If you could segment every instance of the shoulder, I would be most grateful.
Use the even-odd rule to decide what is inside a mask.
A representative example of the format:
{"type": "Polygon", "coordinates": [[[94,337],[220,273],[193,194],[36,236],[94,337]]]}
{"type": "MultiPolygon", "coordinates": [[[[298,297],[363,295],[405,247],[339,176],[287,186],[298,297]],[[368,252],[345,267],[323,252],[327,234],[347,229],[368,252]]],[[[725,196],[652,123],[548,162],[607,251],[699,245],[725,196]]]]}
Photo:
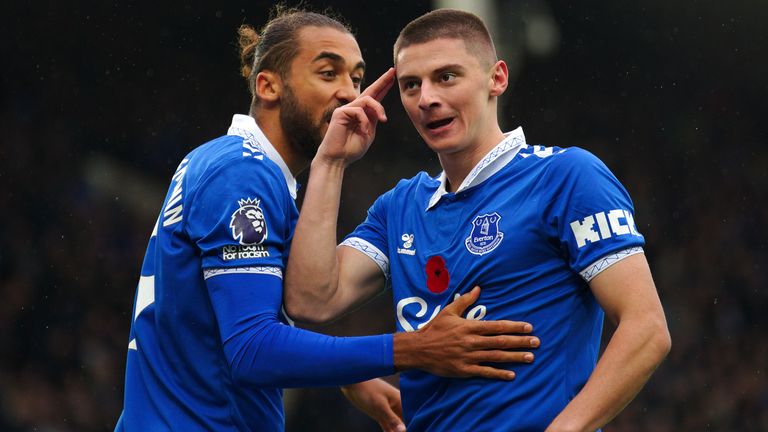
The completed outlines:
{"type": "Polygon", "coordinates": [[[556,153],[552,159],[552,163],[556,168],[563,169],[581,169],[599,166],[605,166],[599,158],[589,151],[579,147],[569,147],[560,149],[560,151],[556,153]]]}
{"type": "Polygon", "coordinates": [[[440,185],[439,175],[434,177],[423,171],[410,178],[399,180],[395,187],[391,191],[393,194],[404,197],[409,196],[413,197],[415,195],[425,193],[434,193],[440,185]]]}
{"type": "Polygon", "coordinates": [[[580,147],[549,147],[535,145],[528,146],[520,151],[519,155],[524,161],[523,163],[535,168],[540,169],[543,175],[563,178],[576,177],[592,173],[608,171],[606,166],[600,159],[590,152],[580,147]]]}
{"type": "Polygon", "coordinates": [[[521,158],[533,163],[541,162],[560,167],[566,167],[572,165],[578,165],[584,163],[592,163],[599,160],[597,157],[588,151],[579,147],[562,147],[554,146],[548,147],[540,145],[528,145],[520,150],[518,154],[521,158]]]}
{"type": "Polygon", "coordinates": [[[400,211],[410,206],[426,203],[428,199],[436,190],[439,186],[440,182],[437,178],[429,176],[426,172],[420,172],[413,177],[399,180],[395,186],[382,194],[376,199],[371,209],[376,212],[386,212],[390,209],[394,208],[400,211]]]}
{"type": "Polygon", "coordinates": [[[187,157],[192,188],[202,187],[211,182],[217,182],[229,183],[231,187],[235,188],[242,182],[258,182],[267,185],[279,184],[284,181],[280,168],[248,140],[236,135],[226,135],[210,141],[193,150],[187,157]]]}

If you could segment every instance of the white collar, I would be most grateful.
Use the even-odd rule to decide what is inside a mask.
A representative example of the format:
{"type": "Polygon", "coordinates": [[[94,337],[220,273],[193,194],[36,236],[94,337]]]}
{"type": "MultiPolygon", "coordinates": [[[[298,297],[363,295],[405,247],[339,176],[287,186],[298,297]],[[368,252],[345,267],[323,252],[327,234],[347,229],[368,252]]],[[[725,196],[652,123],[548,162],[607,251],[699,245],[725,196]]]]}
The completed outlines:
{"type": "MultiPolygon", "coordinates": [[[[510,132],[505,133],[504,139],[479,161],[456,190],[455,194],[481,183],[497,172],[509,163],[526,143],[524,134],[522,128],[518,128],[510,132]]],[[[438,188],[431,197],[425,210],[429,210],[439,202],[442,197],[448,193],[446,188],[447,180],[444,170],[438,178],[440,184],[438,188]]]]}
{"type": "Polygon", "coordinates": [[[250,141],[250,145],[265,155],[279,167],[283,174],[289,191],[295,201],[297,194],[297,183],[295,178],[280,155],[264,134],[257,124],[254,118],[248,115],[236,114],[233,117],[232,122],[227,132],[228,135],[236,135],[250,141]]]}

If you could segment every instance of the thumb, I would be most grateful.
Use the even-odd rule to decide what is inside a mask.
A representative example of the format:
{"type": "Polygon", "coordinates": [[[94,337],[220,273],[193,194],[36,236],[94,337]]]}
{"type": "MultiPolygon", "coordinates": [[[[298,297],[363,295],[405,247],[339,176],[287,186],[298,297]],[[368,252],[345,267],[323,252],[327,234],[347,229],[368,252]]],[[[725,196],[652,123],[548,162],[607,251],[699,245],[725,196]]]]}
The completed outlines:
{"type": "Polygon", "coordinates": [[[480,292],[480,287],[475,286],[472,290],[456,299],[453,303],[449,304],[444,310],[448,313],[454,314],[460,316],[463,314],[466,309],[478,299],[480,292]]]}

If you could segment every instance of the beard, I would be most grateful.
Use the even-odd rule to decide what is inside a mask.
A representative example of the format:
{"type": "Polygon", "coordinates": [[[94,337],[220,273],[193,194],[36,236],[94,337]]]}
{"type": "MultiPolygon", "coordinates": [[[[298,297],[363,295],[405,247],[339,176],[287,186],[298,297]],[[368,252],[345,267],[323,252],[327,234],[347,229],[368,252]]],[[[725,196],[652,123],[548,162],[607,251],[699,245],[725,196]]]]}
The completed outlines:
{"type": "Polygon", "coordinates": [[[300,151],[306,158],[310,159],[314,157],[324,137],[323,128],[330,120],[332,114],[336,107],[331,108],[325,112],[317,123],[314,122],[310,113],[300,105],[299,101],[295,94],[289,86],[285,84],[283,97],[281,101],[280,116],[281,127],[285,136],[292,147],[300,151]]]}

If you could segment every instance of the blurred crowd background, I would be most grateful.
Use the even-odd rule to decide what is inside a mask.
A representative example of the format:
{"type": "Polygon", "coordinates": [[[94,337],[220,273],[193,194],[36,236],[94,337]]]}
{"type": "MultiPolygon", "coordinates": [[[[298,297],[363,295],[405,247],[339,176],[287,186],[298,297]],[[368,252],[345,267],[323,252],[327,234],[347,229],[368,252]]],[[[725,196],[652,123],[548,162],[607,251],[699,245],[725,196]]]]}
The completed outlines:
{"type": "MultiPolygon", "coordinates": [[[[266,21],[271,2],[48,2],[10,2],[2,7],[0,109],[0,431],[111,431],[120,412],[131,309],[141,260],[170,176],[187,151],[225,132],[233,113],[246,113],[250,97],[240,76],[234,30],[243,22],[259,26],[266,21]]],[[[605,431],[768,431],[768,234],[768,136],[765,118],[768,114],[768,3],[760,0],[602,1],[488,1],[467,3],[491,12],[499,49],[513,72],[513,81],[502,104],[501,122],[508,129],[523,125],[529,143],[584,147],[602,158],[629,190],[673,338],[672,352],[637,398],[605,431]]],[[[347,232],[361,220],[374,197],[422,169],[438,174],[440,165],[410,125],[394,93],[384,101],[391,121],[380,128],[373,150],[347,174],[339,234],[347,232]]],[[[427,1],[383,1],[376,2],[342,1],[310,2],[317,10],[329,5],[350,21],[357,34],[372,80],[391,63],[391,46],[403,25],[437,5],[427,1]]],[[[375,431],[376,424],[355,411],[334,388],[286,391],[287,431],[375,431]]],[[[383,295],[359,312],[321,330],[335,334],[360,334],[393,330],[390,297],[383,295]]]]}

